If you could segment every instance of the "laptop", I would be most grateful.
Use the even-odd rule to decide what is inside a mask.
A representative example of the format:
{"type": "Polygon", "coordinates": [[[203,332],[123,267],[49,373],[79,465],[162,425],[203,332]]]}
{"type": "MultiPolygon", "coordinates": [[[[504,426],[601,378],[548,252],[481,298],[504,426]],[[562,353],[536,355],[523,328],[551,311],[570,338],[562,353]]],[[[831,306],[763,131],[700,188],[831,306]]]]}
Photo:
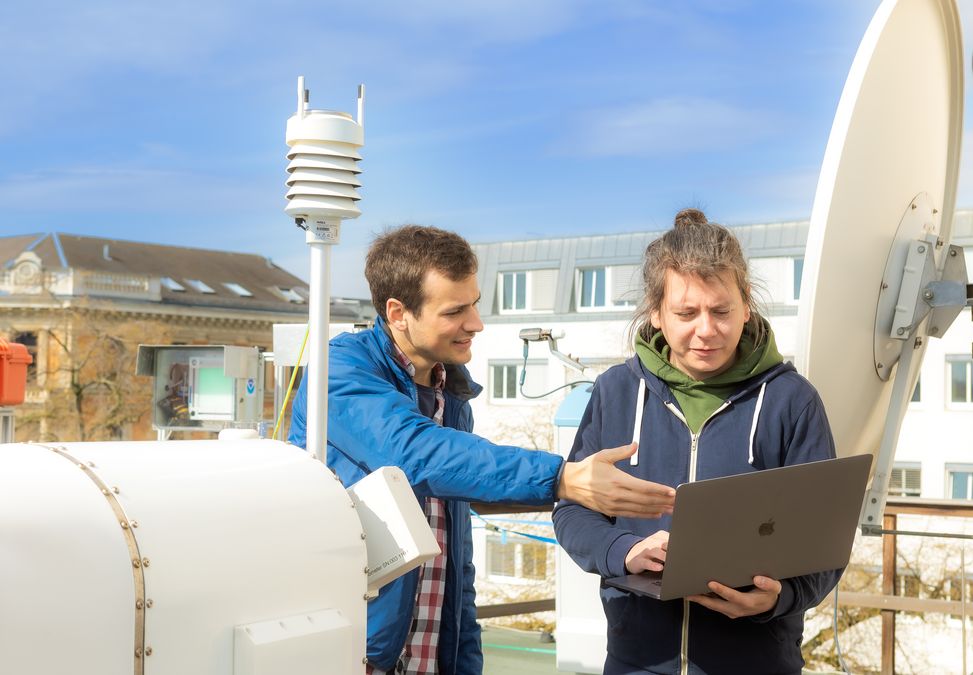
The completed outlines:
{"type": "Polygon", "coordinates": [[[845,567],[850,557],[872,459],[872,455],[858,455],[681,484],[677,488],[665,566],[662,572],[647,572],[603,579],[605,584],[640,595],[666,600],[710,592],[706,584],[713,580],[735,588],[751,586],[755,574],[781,579],[845,567]]]}

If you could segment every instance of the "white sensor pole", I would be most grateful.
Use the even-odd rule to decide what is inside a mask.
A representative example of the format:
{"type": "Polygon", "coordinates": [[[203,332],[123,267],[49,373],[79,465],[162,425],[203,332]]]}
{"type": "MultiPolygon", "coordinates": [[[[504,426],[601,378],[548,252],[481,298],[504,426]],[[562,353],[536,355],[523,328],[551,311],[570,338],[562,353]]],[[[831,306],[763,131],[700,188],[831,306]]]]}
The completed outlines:
{"type": "Polygon", "coordinates": [[[302,75],[298,80],[298,112],[288,120],[286,131],[289,161],[285,212],[306,231],[306,242],[310,248],[311,277],[310,282],[308,360],[307,440],[306,447],[321,460],[325,460],[327,435],[328,344],[330,310],[330,262],[331,246],[339,243],[341,220],[359,216],[357,187],[360,187],[358,162],[361,158],[357,151],[364,145],[363,119],[364,85],[358,88],[358,122],[346,113],[307,109],[308,95],[302,75]]]}

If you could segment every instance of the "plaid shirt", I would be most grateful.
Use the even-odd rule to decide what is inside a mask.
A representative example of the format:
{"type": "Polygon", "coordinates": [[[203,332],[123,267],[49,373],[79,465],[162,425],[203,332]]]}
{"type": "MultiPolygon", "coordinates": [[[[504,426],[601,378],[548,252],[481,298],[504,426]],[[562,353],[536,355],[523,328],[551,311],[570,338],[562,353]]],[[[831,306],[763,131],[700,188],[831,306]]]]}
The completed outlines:
{"type": "MultiPolygon", "coordinates": [[[[445,592],[446,556],[446,525],[444,504],[440,498],[427,497],[424,511],[431,529],[441,549],[441,554],[423,564],[419,570],[419,579],[411,629],[397,664],[391,671],[382,671],[367,665],[366,670],[367,675],[391,675],[399,673],[410,675],[434,674],[438,672],[437,653],[442,610],[445,592]]],[[[442,364],[436,364],[433,369],[432,376],[436,405],[432,420],[442,427],[445,407],[444,391],[446,375],[442,364]]],[[[413,364],[393,341],[396,357],[401,366],[414,378],[416,370],[413,364]]]]}

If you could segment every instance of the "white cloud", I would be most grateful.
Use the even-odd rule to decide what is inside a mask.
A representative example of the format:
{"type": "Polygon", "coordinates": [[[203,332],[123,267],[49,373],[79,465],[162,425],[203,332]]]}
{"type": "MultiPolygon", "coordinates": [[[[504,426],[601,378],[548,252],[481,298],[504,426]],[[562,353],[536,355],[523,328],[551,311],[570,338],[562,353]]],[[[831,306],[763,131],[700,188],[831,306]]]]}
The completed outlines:
{"type": "Polygon", "coordinates": [[[259,210],[273,211],[274,206],[282,206],[283,190],[272,192],[276,186],[247,183],[241,177],[187,172],[118,167],[90,166],[78,166],[17,174],[0,180],[0,210],[70,214],[103,212],[114,217],[121,213],[134,217],[146,213],[183,213],[188,210],[204,214],[233,211],[243,213],[259,210]]]}
{"type": "Polygon", "coordinates": [[[772,116],[763,111],[741,107],[722,101],[703,98],[666,98],[647,102],[584,112],[578,115],[573,126],[566,135],[554,144],[553,149],[557,154],[588,156],[657,156],[678,153],[712,152],[739,148],[760,139],[767,138],[773,126],[772,116]]]}

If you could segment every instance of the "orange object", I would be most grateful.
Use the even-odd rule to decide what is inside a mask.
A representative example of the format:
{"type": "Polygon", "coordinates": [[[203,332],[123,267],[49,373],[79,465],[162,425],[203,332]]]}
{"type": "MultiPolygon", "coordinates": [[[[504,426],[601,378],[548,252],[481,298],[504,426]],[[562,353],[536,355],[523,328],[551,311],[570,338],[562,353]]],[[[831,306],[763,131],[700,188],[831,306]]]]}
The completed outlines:
{"type": "Polygon", "coordinates": [[[27,365],[32,363],[33,359],[24,345],[17,343],[11,343],[0,338],[0,406],[18,405],[24,402],[27,374],[27,365]]]}

